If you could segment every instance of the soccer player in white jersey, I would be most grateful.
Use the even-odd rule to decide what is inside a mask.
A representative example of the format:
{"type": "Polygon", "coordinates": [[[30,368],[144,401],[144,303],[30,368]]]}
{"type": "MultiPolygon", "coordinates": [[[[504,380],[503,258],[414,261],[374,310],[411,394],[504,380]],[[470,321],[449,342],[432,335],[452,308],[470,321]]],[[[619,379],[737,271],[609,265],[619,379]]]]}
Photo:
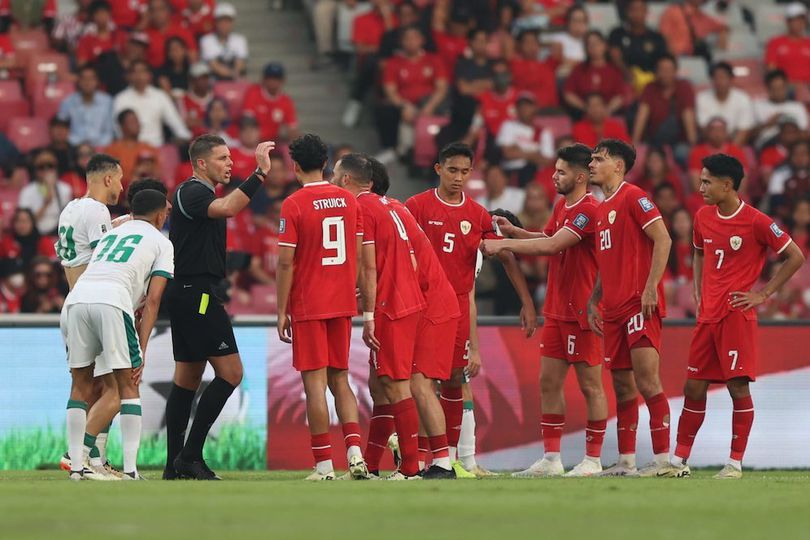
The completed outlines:
{"type": "MultiPolygon", "coordinates": [[[[169,206],[165,196],[158,191],[148,189],[137,194],[132,201],[132,220],[109,232],[100,239],[87,268],[64,302],[67,316],[62,318],[63,331],[67,336],[68,361],[72,376],[71,401],[81,404],[92,389],[95,364],[102,370],[112,371],[119,391],[125,479],[140,480],[136,464],[141,431],[141,404],[138,387],[144,368],[144,353],[155,323],[163,292],[174,271],[174,252],[172,244],[160,231],[166,220],[169,206]],[[139,329],[135,330],[134,317],[135,306],[145,293],[146,297],[139,329]]],[[[71,462],[70,480],[84,480],[86,473],[83,463],[95,444],[95,434],[87,430],[86,408],[79,406],[67,408],[68,445],[71,462]]],[[[111,415],[103,420],[109,422],[111,415]]]]}
{"type": "MultiPolygon", "coordinates": [[[[58,230],[59,238],[55,245],[56,253],[64,269],[70,290],[74,287],[79,277],[86,269],[94,249],[101,237],[112,229],[110,212],[106,206],[117,204],[122,190],[122,171],[119,161],[109,155],[95,154],[89,161],[86,169],[87,191],[84,197],[75,199],[67,205],[60,215],[58,230]]],[[[119,399],[117,387],[110,371],[96,370],[93,388],[87,396],[86,402],[90,409],[88,413],[88,426],[97,434],[96,443],[90,454],[89,473],[99,479],[107,475],[116,475],[116,471],[107,463],[106,446],[109,424],[100,425],[100,418],[109,416],[119,409],[119,399]]],[[[63,469],[70,470],[70,461],[66,452],[59,463],[63,469]]],[[[69,400],[68,409],[80,405],[69,400]]],[[[67,314],[63,309],[62,316],[67,314]]]]}

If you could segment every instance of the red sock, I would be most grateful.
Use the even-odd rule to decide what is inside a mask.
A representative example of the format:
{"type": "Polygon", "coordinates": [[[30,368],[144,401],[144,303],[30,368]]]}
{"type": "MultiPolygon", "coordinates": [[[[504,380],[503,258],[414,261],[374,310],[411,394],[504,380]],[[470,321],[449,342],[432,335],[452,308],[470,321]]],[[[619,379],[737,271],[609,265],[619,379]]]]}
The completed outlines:
{"type": "Polygon", "coordinates": [[[317,463],[331,459],[331,445],[329,432],[321,434],[311,434],[311,446],[315,461],[317,463]]]}
{"type": "Polygon", "coordinates": [[[446,421],[446,431],[449,447],[458,447],[463,413],[463,399],[461,387],[451,387],[446,384],[441,384],[440,400],[444,413],[446,421]]]}
{"type": "Polygon", "coordinates": [[[595,458],[600,458],[606,428],[607,420],[588,420],[586,428],[586,455],[595,458]]]}
{"type": "Polygon", "coordinates": [[[670,439],[670,411],[668,401],[664,393],[662,392],[646,400],[650,418],[650,425],[653,453],[658,454],[669,453],[670,439]]]}
{"type": "Polygon", "coordinates": [[[444,435],[435,436],[429,438],[429,446],[432,452],[434,459],[438,459],[442,458],[449,457],[449,449],[448,442],[446,434],[444,435]]]}
{"type": "Polygon", "coordinates": [[[682,413],[679,420],[677,431],[677,443],[674,455],[685,461],[689,458],[695,438],[705,418],[706,400],[692,400],[685,397],[682,413]]]}
{"type": "Polygon", "coordinates": [[[566,416],[557,414],[541,414],[541,429],[544,447],[544,452],[553,452],[560,453],[561,438],[563,431],[566,416]]]}
{"type": "Polygon", "coordinates": [[[419,426],[418,415],[414,400],[411,398],[407,398],[392,405],[394,416],[394,420],[398,437],[401,456],[400,472],[407,476],[413,476],[419,472],[418,461],[418,432],[419,426]]]}
{"type": "Polygon", "coordinates": [[[359,422],[350,422],[342,424],[342,429],[344,436],[344,442],[347,450],[353,446],[361,447],[361,439],[359,422]]]}
{"type": "Polygon", "coordinates": [[[635,454],[636,444],[636,434],[639,415],[638,408],[638,398],[634,398],[617,404],[617,425],[618,447],[620,454],[635,454]]]}
{"type": "Polygon", "coordinates": [[[418,448],[419,456],[418,458],[421,463],[426,463],[426,459],[429,448],[429,441],[428,437],[418,436],[418,448]]]}
{"type": "Polygon", "coordinates": [[[733,434],[731,448],[730,459],[740,461],[742,461],[754,419],[754,405],[751,396],[746,397],[733,400],[732,432],[733,434]]]}
{"type": "Polygon", "coordinates": [[[369,470],[374,471],[379,470],[379,464],[382,456],[387,447],[387,442],[390,436],[394,431],[394,422],[393,409],[391,405],[386,404],[384,405],[374,405],[369,427],[369,435],[364,456],[369,470]]]}

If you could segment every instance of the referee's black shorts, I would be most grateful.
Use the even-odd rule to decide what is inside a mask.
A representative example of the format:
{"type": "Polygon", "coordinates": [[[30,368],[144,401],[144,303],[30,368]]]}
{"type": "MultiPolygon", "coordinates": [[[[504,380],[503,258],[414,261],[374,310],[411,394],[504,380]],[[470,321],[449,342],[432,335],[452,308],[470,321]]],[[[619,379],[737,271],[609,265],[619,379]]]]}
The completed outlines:
{"type": "Polygon", "coordinates": [[[213,293],[216,282],[213,278],[201,276],[177,277],[171,281],[166,293],[167,306],[170,318],[173,353],[176,362],[200,362],[212,357],[220,357],[238,353],[237,347],[230,318],[225,309],[222,301],[213,293]]]}

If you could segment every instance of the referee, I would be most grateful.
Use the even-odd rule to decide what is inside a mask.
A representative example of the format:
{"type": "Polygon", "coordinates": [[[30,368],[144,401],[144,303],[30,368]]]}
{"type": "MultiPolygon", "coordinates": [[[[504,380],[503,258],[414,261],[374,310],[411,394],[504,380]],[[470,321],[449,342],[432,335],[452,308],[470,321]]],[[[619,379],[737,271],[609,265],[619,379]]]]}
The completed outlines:
{"type": "Polygon", "coordinates": [[[202,480],[221,480],[203,461],[203,446],[208,433],[232,393],[242,380],[243,370],[230,319],[217,292],[217,286],[226,276],[226,219],[234,216],[248,205],[252,196],[260,189],[271,164],[269,154],[275,147],[275,142],[261,142],[255,150],[257,169],[247,180],[225,197],[216,198],[215,185],[230,183],[232,164],[229,148],[221,137],[207,134],[193,140],[188,151],[195,176],[179,185],[174,195],[169,236],[175,251],[175,276],[166,293],[171,329],[175,369],[173,383],[166,407],[167,441],[167,459],[163,475],[164,480],[187,478],[202,480]],[[213,368],[216,376],[200,397],[194,420],[184,444],[184,440],[195,395],[208,362],[213,368]]]}

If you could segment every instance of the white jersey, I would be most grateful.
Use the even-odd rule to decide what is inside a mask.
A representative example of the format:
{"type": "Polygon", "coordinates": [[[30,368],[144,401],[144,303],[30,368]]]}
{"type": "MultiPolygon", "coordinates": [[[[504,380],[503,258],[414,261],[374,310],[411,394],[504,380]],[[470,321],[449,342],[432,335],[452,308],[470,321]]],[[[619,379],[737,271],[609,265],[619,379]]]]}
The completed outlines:
{"type": "Polygon", "coordinates": [[[63,267],[78,267],[89,263],[94,249],[103,235],[112,230],[111,217],[107,206],[100,202],[89,197],[72,200],[60,214],[58,224],[58,239],[55,245],[56,253],[63,267]]]}
{"type": "Polygon", "coordinates": [[[146,292],[150,278],[155,275],[172,279],[174,271],[174,251],[172,243],[150,223],[142,220],[133,220],[123,224],[102,237],[94,251],[89,266],[79,279],[65,301],[65,305],[82,304],[106,304],[119,308],[134,318],[134,310],[146,292]]]}

